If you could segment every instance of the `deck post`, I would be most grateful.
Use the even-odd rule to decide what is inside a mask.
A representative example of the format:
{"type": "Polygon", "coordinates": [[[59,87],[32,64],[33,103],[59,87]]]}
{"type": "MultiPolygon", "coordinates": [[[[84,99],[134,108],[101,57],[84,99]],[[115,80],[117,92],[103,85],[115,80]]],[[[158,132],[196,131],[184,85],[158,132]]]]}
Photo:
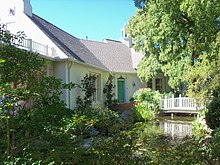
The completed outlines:
{"type": "Polygon", "coordinates": [[[174,105],[174,95],[172,93],[172,108],[176,107],[174,105]]]}
{"type": "Polygon", "coordinates": [[[182,98],[180,93],[179,95],[179,106],[181,110],[182,108],[182,98]]]}
{"type": "Polygon", "coordinates": [[[50,46],[46,45],[46,55],[49,56],[49,47],[50,46]]]}
{"type": "Polygon", "coordinates": [[[54,47],[52,47],[52,56],[54,57],[56,54],[56,49],[55,51],[54,47]]]}
{"type": "Polygon", "coordinates": [[[167,109],[167,103],[168,99],[167,101],[167,96],[165,96],[164,101],[164,109],[167,109]]]}
{"type": "Polygon", "coordinates": [[[29,46],[29,50],[32,51],[33,49],[33,44],[32,39],[27,39],[30,45],[29,46]]]}

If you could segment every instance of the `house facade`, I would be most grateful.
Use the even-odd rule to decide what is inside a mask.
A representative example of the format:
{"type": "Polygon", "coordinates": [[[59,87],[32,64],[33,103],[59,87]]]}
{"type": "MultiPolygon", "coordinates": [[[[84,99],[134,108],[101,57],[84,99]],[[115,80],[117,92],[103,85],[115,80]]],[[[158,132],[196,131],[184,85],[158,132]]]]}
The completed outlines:
{"type": "MultiPolygon", "coordinates": [[[[0,8],[0,23],[5,24],[7,29],[14,34],[19,31],[24,31],[26,38],[23,42],[21,48],[36,52],[38,52],[42,57],[51,61],[47,68],[47,75],[54,76],[61,79],[63,83],[69,83],[71,82],[79,84],[85,75],[90,73],[96,75],[96,83],[95,81],[96,91],[93,97],[93,106],[102,106],[105,100],[104,98],[103,89],[110,73],[114,76],[114,81],[115,89],[114,87],[115,98],[120,103],[129,102],[135,91],[140,88],[149,87],[155,90],[166,91],[171,90],[167,84],[167,78],[161,74],[154,78],[149,83],[142,83],[137,76],[136,70],[139,62],[143,56],[143,54],[137,52],[131,47],[132,43],[122,29],[121,41],[117,41],[109,39],[106,39],[102,42],[80,39],[73,36],[42,18],[36,15],[32,11],[32,7],[29,0],[0,0],[1,7],[0,8]]],[[[67,107],[72,108],[76,107],[76,98],[83,95],[82,91],[78,87],[71,90],[63,90],[63,93],[60,98],[66,102],[67,107]]]]}

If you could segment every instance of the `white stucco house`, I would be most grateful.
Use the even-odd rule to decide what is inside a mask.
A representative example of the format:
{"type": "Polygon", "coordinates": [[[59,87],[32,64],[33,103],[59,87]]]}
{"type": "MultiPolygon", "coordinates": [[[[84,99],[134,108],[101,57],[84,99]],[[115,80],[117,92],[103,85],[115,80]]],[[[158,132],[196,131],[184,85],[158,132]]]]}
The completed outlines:
{"type": "MultiPolygon", "coordinates": [[[[114,75],[115,94],[115,98],[118,99],[119,103],[129,102],[132,97],[134,92],[140,88],[149,87],[156,90],[166,91],[170,89],[167,83],[167,78],[161,74],[151,80],[153,81],[146,83],[142,83],[137,76],[136,70],[139,62],[143,56],[141,53],[136,52],[131,47],[132,43],[122,29],[121,41],[106,39],[102,42],[79,39],[66,32],[37,15],[32,12],[32,7],[29,0],[0,0],[0,23],[5,24],[7,28],[11,33],[15,33],[18,31],[24,31],[27,37],[23,42],[22,48],[37,52],[44,58],[46,58],[51,61],[51,64],[47,66],[47,74],[62,79],[63,83],[67,83],[71,82],[80,84],[81,81],[86,74],[87,73],[91,73],[97,75],[96,86],[97,90],[93,98],[93,105],[103,105],[104,103],[103,89],[110,73],[114,75]]],[[[67,107],[72,108],[76,107],[76,98],[82,94],[81,90],[77,88],[70,90],[64,90],[61,97],[66,103],[67,107]]]]}

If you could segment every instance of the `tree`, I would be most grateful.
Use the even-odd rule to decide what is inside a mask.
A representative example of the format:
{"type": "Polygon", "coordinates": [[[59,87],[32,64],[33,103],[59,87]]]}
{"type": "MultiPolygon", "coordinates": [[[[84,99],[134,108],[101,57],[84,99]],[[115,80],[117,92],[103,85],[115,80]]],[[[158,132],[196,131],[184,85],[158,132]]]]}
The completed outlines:
{"type": "Polygon", "coordinates": [[[220,77],[215,66],[218,66],[219,61],[220,9],[220,2],[217,0],[205,0],[207,1],[199,0],[174,0],[164,1],[146,0],[148,1],[134,0],[138,4],[143,4],[138,8],[136,13],[129,21],[126,30],[135,43],[134,48],[139,51],[143,52],[145,56],[138,67],[138,76],[143,80],[147,81],[159,72],[163,72],[165,76],[169,76],[169,85],[176,91],[181,91],[184,85],[188,84],[189,94],[192,93],[198,92],[200,96],[206,94],[212,89],[216,87],[216,82],[220,77]],[[214,79],[218,79],[215,81],[211,81],[214,79]],[[207,69],[207,72],[202,72],[207,69]]]}
{"type": "Polygon", "coordinates": [[[6,30],[4,25],[0,25],[0,40],[4,43],[0,45],[0,57],[1,61],[0,66],[0,79],[1,77],[0,89],[1,105],[0,110],[1,114],[1,118],[6,119],[6,126],[7,148],[7,156],[10,158],[13,154],[15,146],[14,135],[15,133],[11,130],[14,130],[14,122],[15,114],[19,107],[17,103],[22,100],[27,100],[35,96],[37,92],[33,90],[36,86],[38,81],[38,77],[34,76],[34,73],[41,77],[43,76],[43,72],[40,68],[44,66],[46,61],[44,59],[40,59],[36,53],[28,52],[28,51],[16,48],[16,46],[20,44],[24,38],[24,34],[20,32],[16,35],[12,35],[6,30]],[[16,39],[17,45],[13,44],[16,39]]]}
{"type": "Polygon", "coordinates": [[[6,158],[10,161],[17,156],[28,154],[25,149],[30,148],[37,152],[42,149],[36,144],[42,142],[42,146],[49,144],[48,142],[56,138],[62,132],[60,128],[64,123],[63,117],[70,112],[65,106],[64,102],[60,100],[61,89],[74,87],[74,84],[62,84],[60,79],[53,77],[47,77],[43,68],[47,65],[47,61],[39,56],[38,54],[15,47],[20,44],[24,38],[23,33],[18,33],[18,35],[12,35],[6,30],[4,25],[0,25],[0,40],[2,44],[0,44],[0,129],[0,163],[2,158],[6,158]]]}

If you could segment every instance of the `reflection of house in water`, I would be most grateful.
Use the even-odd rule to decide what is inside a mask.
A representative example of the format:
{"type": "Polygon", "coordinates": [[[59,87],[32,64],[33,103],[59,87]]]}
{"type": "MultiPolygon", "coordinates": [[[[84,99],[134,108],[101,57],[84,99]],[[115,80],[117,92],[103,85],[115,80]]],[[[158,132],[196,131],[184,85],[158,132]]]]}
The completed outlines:
{"type": "Polygon", "coordinates": [[[169,120],[165,120],[160,122],[160,127],[163,131],[164,136],[165,135],[169,135],[173,138],[178,137],[178,138],[182,138],[186,136],[191,136],[192,134],[192,122],[186,121],[177,121],[169,120]]]}

